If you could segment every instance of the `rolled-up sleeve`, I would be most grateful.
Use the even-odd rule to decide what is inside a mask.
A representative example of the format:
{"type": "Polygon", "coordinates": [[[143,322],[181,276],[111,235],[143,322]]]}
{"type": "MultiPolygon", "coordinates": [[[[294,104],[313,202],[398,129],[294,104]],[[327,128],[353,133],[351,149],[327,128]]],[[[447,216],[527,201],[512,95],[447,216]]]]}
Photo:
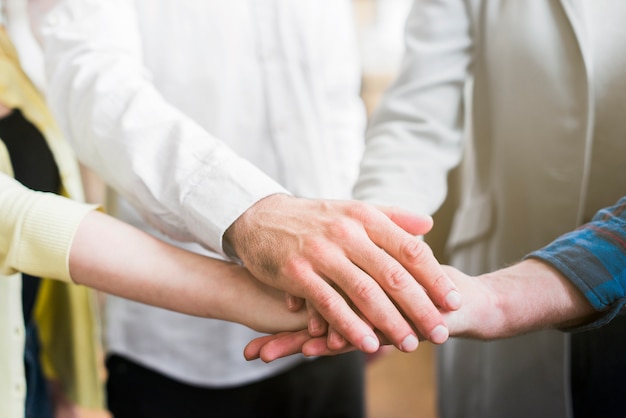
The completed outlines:
{"type": "Polygon", "coordinates": [[[69,254],[73,238],[80,223],[88,212],[97,209],[95,205],[82,204],[54,194],[38,192],[28,189],[6,174],[0,173],[0,266],[2,274],[8,275],[18,272],[24,272],[32,275],[70,281],[69,264],[69,254]]]}
{"type": "Polygon", "coordinates": [[[604,313],[600,319],[576,330],[588,329],[606,324],[616,315],[622,311],[626,300],[626,197],[623,197],[613,206],[600,210],[590,222],[571,232],[560,237],[545,247],[528,255],[527,257],[543,260],[556,268],[580,290],[595,309],[604,313]]]}

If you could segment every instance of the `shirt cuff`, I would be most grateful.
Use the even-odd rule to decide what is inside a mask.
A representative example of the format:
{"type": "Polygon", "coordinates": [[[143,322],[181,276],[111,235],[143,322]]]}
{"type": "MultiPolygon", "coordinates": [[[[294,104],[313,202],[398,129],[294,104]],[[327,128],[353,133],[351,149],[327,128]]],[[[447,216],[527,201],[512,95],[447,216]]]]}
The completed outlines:
{"type": "Polygon", "coordinates": [[[34,199],[26,206],[22,226],[19,231],[19,238],[15,244],[16,249],[13,253],[13,264],[16,269],[36,276],[71,281],[69,266],[69,255],[74,236],[80,224],[88,212],[96,209],[97,205],[82,204],[57,195],[45,193],[37,193],[34,199]]]}

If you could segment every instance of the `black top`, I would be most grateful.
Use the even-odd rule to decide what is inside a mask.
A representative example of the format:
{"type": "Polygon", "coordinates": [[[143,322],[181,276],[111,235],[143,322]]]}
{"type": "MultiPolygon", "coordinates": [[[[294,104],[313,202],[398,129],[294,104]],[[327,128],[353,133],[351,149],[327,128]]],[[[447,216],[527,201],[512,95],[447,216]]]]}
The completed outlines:
{"type": "MultiPolygon", "coordinates": [[[[10,115],[0,119],[0,140],[3,141],[8,151],[16,180],[31,189],[40,191],[58,193],[61,185],[58,168],[51,152],[43,136],[36,127],[26,120],[19,109],[15,109],[10,115]]],[[[29,322],[32,315],[32,311],[41,279],[23,273],[23,284],[22,288],[23,310],[25,323],[29,322]]]]}

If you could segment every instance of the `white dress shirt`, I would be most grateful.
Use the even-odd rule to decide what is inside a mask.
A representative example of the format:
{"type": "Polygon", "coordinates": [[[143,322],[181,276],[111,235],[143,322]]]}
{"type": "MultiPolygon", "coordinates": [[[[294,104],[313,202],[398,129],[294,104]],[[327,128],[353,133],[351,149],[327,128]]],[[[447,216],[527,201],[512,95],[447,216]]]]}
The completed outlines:
{"type": "MultiPolygon", "coordinates": [[[[42,31],[46,62],[49,104],[80,158],[140,211],[142,219],[122,201],[120,217],[158,235],[144,221],[177,240],[194,240],[222,254],[222,234],[233,221],[260,198],[286,190],[301,197],[349,198],[361,155],[365,114],[359,95],[360,79],[350,0],[250,0],[246,1],[136,0],[69,0],[62,3],[45,17],[42,31]]],[[[295,356],[269,365],[243,360],[243,346],[258,334],[242,326],[220,321],[194,318],[112,297],[107,310],[108,348],[184,382],[203,385],[234,385],[266,377],[301,359],[295,356]]],[[[201,252],[199,245],[188,247],[201,252]]]]}

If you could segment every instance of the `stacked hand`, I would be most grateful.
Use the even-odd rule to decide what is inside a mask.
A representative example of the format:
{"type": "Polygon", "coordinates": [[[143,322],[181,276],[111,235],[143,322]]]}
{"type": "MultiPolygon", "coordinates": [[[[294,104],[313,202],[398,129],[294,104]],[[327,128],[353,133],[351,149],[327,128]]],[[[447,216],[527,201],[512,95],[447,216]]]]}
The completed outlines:
{"type": "Polygon", "coordinates": [[[353,201],[308,200],[282,195],[273,195],[258,202],[238,219],[227,232],[225,238],[253,275],[265,283],[307,301],[309,314],[308,329],[296,335],[307,335],[314,342],[323,341],[328,350],[358,349],[372,354],[380,347],[381,340],[407,352],[416,350],[420,335],[435,343],[443,343],[449,335],[441,310],[447,311],[460,308],[460,295],[425,243],[415,236],[427,233],[432,228],[432,218],[425,216],[417,216],[395,208],[380,208],[353,201]]]}
{"type": "MultiPolygon", "coordinates": [[[[586,298],[569,280],[553,267],[539,260],[528,259],[514,265],[489,273],[474,277],[466,274],[450,266],[440,266],[453,281],[463,296],[463,306],[457,310],[441,309],[441,314],[450,331],[450,335],[485,340],[505,338],[541,329],[577,326],[592,321],[598,314],[586,298]]],[[[327,345],[324,338],[311,335],[307,330],[301,330],[262,337],[254,340],[245,348],[244,355],[249,360],[257,358],[269,361],[292,354],[301,353],[311,356],[336,354],[357,349],[355,346],[346,346],[340,349],[334,349],[327,345]]],[[[387,343],[385,336],[381,335],[381,343],[387,343]]]]}
{"type": "MultiPolygon", "coordinates": [[[[484,283],[449,266],[441,266],[442,270],[455,281],[456,286],[463,295],[464,301],[462,307],[457,310],[440,309],[440,313],[452,335],[465,335],[479,338],[475,330],[493,329],[484,321],[495,315],[492,309],[494,305],[494,295],[484,283]]],[[[267,362],[289,355],[299,353],[309,356],[334,355],[359,349],[353,345],[349,345],[336,349],[327,344],[325,337],[315,336],[304,329],[299,331],[279,333],[258,338],[252,341],[245,347],[244,354],[245,358],[249,360],[260,358],[267,362]]],[[[389,341],[384,334],[378,333],[381,344],[389,344],[389,341]]],[[[431,341],[438,344],[443,342],[431,341]]],[[[421,340],[424,337],[418,334],[421,340]]],[[[485,334],[485,339],[489,336],[485,334]]],[[[494,320],[494,324],[498,322],[494,320]]]]}

